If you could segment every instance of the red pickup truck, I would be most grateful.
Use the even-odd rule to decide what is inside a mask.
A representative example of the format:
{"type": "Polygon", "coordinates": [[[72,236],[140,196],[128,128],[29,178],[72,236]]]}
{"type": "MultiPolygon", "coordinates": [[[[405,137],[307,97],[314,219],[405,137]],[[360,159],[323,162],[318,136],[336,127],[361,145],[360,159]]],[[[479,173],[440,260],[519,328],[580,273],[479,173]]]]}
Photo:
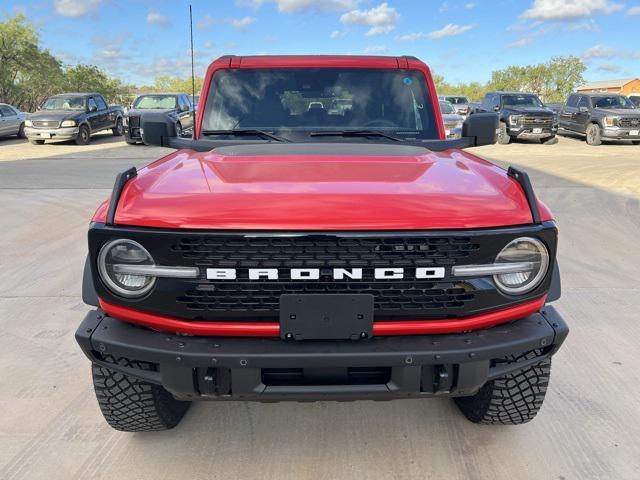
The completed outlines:
{"type": "Polygon", "coordinates": [[[134,167],[118,175],[111,196],[95,213],[88,234],[89,249],[83,285],[83,300],[92,307],[76,333],[77,341],[91,361],[95,391],[104,417],[113,428],[126,431],[160,430],[176,426],[193,400],[296,401],[452,397],[468,420],[481,423],[520,424],[531,420],[540,409],[548,384],[552,357],[568,335],[568,326],[549,303],[560,297],[556,225],[548,208],[536,198],[527,174],[515,168],[504,170],[462,149],[495,143],[498,118],[491,112],[466,118],[461,139],[446,139],[431,71],[414,57],[300,56],[224,57],[212,62],[206,75],[193,139],[176,137],[175,122],[162,113],[146,113],[140,120],[144,143],[174,147],[176,151],[137,171],[134,167]]]}

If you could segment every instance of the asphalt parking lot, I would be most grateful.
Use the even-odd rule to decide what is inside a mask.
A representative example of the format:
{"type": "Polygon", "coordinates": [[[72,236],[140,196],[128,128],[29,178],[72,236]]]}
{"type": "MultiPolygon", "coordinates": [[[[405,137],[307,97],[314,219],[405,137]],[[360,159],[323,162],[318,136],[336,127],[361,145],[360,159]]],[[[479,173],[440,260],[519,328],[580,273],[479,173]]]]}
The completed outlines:
{"type": "Polygon", "coordinates": [[[94,209],[110,192],[115,174],[130,165],[141,166],[161,156],[165,149],[126,145],[122,140],[103,134],[86,147],[70,144],[34,146],[20,140],[0,139],[0,421],[0,479],[166,478],[285,479],[393,478],[502,479],[638,479],[640,467],[640,147],[624,144],[590,147],[579,139],[562,137],[556,146],[522,143],[477,148],[476,153],[491,160],[523,166],[532,176],[538,194],[554,211],[560,228],[559,260],[563,276],[563,298],[556,304],[572,329],[566,344],[554,359],[551,384],[543,409],[533,423],[515,427],[477,426],[467,422],[449,399],[409,400],[390,402],[245,404],[236,402],[195,404],[175,430],[151,434],[130,434],[113,431],[103,420],[92,390],[89,364],[72,337],[87,308],[80,299],[81,274],[86,251],[86,228],[94,209]]]}

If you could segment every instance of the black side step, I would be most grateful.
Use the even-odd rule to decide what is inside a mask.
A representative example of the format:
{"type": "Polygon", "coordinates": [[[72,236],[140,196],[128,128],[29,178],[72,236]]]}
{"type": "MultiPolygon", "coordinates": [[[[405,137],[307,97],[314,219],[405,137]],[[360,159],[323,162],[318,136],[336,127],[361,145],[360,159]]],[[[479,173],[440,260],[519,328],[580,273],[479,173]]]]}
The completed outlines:
{"type": "Polygon", "coordinates": [[[116,178],[111,197],[107,214],[106,225],[110,226],[114,226],[115,217],[117,206],[125,184],[131,179],[137,176],[137,168],[132,167],[118,174],[116,178]]]}
{"type": "Polygon", "coordinates": [[[528,174],[524,171],[514,167],[510,166],[507,172],[508,176],[516,180],[523,190],[529,206],[534,224],[541,224],[541,219],[536,196],[528,174]]]}

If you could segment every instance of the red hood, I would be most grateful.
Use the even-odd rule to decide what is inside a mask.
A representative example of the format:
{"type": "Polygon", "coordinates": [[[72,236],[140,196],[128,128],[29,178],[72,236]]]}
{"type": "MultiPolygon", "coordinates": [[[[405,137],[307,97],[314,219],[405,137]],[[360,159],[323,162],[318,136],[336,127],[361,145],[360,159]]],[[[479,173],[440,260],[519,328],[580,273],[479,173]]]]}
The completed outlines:
{"type": "MultiPolygon", "coordinates": [[[[479,228],[527,224],[533,220],[521,187],[499,167],[461,151],[433,153],[418,148],[387,145],[345,145],[287,144],[281,145],[263,144],[244,147],[227,147],[204,153],[187,150],[178,151],[140,170],[138,176],[126,184],[115,217],[116,224],[148,227],[239,230],[413,230],[479,228]]],[[[97,211],[94,221],[104,221],[106,204],[97,211]]],[[[541,214],[544,220],[552,218],[542,203],[541,214]]]]}

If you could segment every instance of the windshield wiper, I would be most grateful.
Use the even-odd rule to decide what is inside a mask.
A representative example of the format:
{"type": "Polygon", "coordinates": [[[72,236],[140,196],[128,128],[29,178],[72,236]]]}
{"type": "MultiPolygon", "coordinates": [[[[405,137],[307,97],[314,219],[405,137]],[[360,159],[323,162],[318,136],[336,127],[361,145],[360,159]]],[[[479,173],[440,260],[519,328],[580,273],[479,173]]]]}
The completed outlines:
{"type": "Polygon", "coordinates": [[[201,133],[204,135],[215,135],[246,136],[261,136],[280,142],[286,142],[290,144],[291,140],[278,136],[262,130],[256,129],[232,129],[228,130],[205,130],[201,133]]]}
{"type": "Polygon", "coordinates": [[[334,131],[319,131],[311,132],[310,136],[314,137],[327,136],[360,137],[372,137],[374,136],[386,138],[393,141],[403,141],[399,138],[376,130],[338,130],[334,131]]]}

